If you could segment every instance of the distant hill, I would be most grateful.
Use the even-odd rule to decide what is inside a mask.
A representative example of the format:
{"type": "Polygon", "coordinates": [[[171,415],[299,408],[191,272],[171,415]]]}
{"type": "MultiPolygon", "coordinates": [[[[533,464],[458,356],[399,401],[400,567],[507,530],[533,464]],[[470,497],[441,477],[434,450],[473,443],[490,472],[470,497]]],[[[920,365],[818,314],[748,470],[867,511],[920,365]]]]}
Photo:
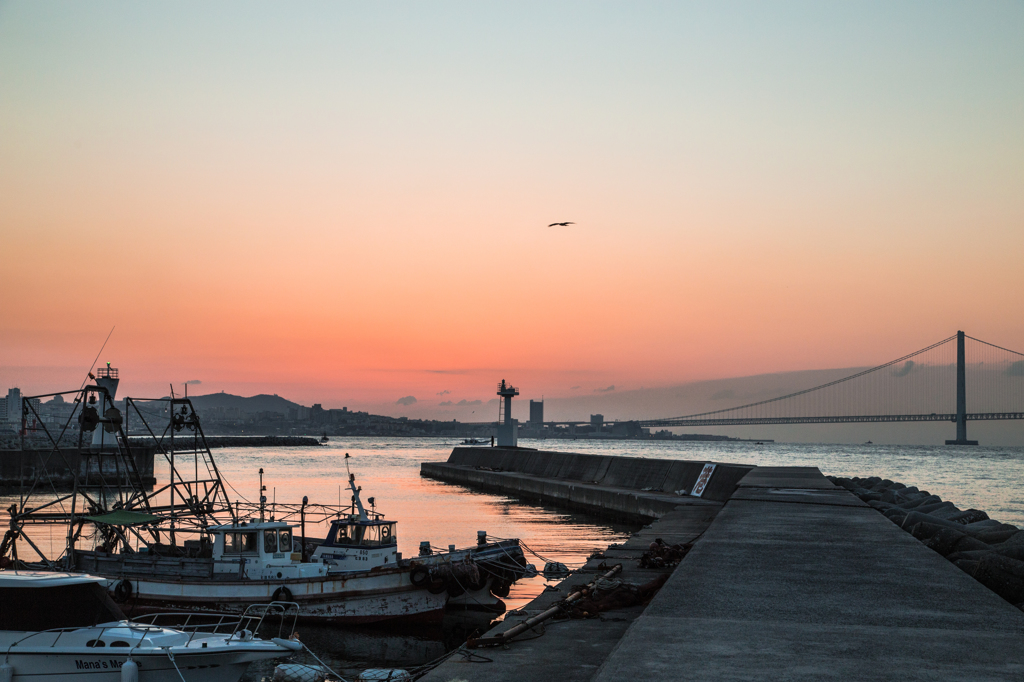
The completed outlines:
{"type": "Polygon", "coordinates": [[[193,404],[200,412],[204,409],[226,408],[236,408],[245,413],[270,412],[278,412],[287,416],[289,408],[299,408],[303,406],[276,395],[262,394],[250,397],[244,397],[222,392],[204,395],[190,395],[189,397],[193,404]]]}

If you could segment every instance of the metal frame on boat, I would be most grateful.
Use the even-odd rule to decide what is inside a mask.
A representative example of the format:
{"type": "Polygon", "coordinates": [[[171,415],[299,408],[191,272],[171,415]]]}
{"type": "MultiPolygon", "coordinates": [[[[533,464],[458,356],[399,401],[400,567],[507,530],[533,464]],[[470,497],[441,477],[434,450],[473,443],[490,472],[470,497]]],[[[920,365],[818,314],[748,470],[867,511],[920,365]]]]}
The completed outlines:
{"type": "Polygon", "coordinates": [[[397,550],[396,522],[364,507],[354,475],[348,470],[351,505],[268,504],[261,470],[259,503],[232,500],[205,437],[199,416],[189,398],[124,399],[125,415],[116,407],[117,370],[108,368],[75,395],[74,409],[57,437],[40,424],[50,448],[48,456],[64,457],[63,437],[76,415],[79,423],[78,452],[85,454],[69,492],[59,492],[44,467],[36,467],[25,477],[19,503],[10,509],[11,523],[0,549],[0,567],[27,565],[17,557],[17,541],[22,538],[41,558],[34,566],[105,576],[112,595],[131,614],[165,611],[207,611],[242,614],[250,604],[272,601],[296,602],[300,619],[323,622],[362,623],[396,619],[438,621],[451,598],[501,611],[500,596],[508,595],[508,586],[526,572],[527,564],[517,540],[490,543],[483,536],[474,547],[403,559],[397,550]],[[133,466],[132,442],[128,437],[129,417],[168,465],[170,480],[149,491],[133,466]],[[49,559],[25,530],[36,524],[67,524],[66,547],[58,557],[49,559]],[[306,538],[306,521],[331,524],[325,541],[306,538]],[[90,550],[80,546],[90,534],[95,544],[90,550]],[[153,428],[156,419],[167,419],[161,432],[153,428]]]}

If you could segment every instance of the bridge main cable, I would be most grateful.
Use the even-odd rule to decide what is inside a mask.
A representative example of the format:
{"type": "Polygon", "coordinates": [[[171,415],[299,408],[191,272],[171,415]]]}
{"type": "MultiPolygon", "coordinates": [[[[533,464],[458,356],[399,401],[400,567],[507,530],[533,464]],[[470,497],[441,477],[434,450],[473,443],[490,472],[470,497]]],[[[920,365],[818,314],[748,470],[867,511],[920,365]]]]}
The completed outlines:
{"type": "MultiPolygon", "coordinates": [[[[819,417],[811,418],[760,418],[721,420],[708,421],[700,418],[737,411],[781,401],[810,393],[855,379],[892,366],[939,347],[956,339],[958,335],[954,335],[924,348],[876,367],[865,370],[837,380],[782,396],[735,407],[671,418],[648,420],[641,420],[640,425],[646,427],[692,425],[736,424],[797,423],[817,423],[821,420],[838,418],[819,417]],[[766,421],[762,419],[785,419],[794,421],[766,421]]],[[[844,421],[881,421],[881,415],[864,419],[842,418],[844,421]]],[[[930,418],[926,421],[944,421],[946,420],[930,418]]],[[[918,419],[906,419],[906,421],[918,421],[918,419]]],[[[904,415],[910,417],[916,415],[904,415]]]]}

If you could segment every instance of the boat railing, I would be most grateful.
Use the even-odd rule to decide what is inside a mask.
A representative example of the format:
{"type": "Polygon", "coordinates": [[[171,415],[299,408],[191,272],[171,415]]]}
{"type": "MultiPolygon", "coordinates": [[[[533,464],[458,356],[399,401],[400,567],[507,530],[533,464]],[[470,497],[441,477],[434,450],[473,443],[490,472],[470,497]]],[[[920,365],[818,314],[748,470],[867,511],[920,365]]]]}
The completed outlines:
{"type": "Polygon", "coordinates": [[[258,632],[268,617],[280,616],[278,627],[278,637],[283,637],[286,623],[291,617],[291,627],[288,633],[289,638],[294,632],[298,615],[298,604],[293,602],[272,602],[268,604],[250,604],[241,615],[204,611],[190,613],[168,612],[149,614],[137,618],[133,621],[157,626],[157,619],[165,619],[176,622],[167,623],[164,627],[188,633],[190,644],[197,635],[229,634],[228,640],[236,639],[242,641],[258,632]],[[196,622],[201,619],[209,619],[209,622],[196,622]],[[180,621],[184,615],[184,622],[180,621]]]}
{"type": "MultiPolygon", "coordinates": [[[[254,633],[258,631],[268,617],[279,616],[278,627],[278,638],[284,638],[285,625],[290,616],[292,623],[287,636],[291,637],[294,633],[299,613],[299,605],[295,602],[275,601],[268,604],[254,604],[247,607],[239,620],[257,621],[253,628],[244,628],[254,633]]],[[[240,632],[236,626],[236,630],[232,634],[232,638],[240,632]]]]}
{"type": "MultiPolygon", "coordinates": [[[[128,629],[134,632],[142,632],[139,642],[130,648],[133,650],[146,639],[149,634],[163,632],[165,628],[151,624],[139,623],[135,621],[118,621],[120,622],[102,625],[56,628],[32,632],[8,645],[7,655],[11,649],[33,638],[52,633],[57,635],[49,645],[52,648],[56,646],[62,636],[67,633],[90,631],[97,631],[92,641],[97,640],[111,630],[128,629]]],[[[86,646],[90,646],[87,642],[86,646]]]]}

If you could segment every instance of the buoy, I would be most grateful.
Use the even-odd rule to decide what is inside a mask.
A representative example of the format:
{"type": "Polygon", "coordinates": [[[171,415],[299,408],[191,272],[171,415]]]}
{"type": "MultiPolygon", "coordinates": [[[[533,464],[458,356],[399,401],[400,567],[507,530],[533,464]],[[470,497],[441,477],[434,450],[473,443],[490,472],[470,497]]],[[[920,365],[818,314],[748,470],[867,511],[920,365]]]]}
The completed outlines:
{"type": "Polygon", "coordinates": [[[12,666],[9,663],[5,662],[2,664],[0,664],[0,682],[12,682],[13,678],[14,670],[12,666]]]}
{"type": "Polygon", "coordinates": [[[139,682],[139,667],[137,663],[130,659],[121,666],[120,677],[121,682],[139,682]]]}
{"type": "Polygon", "coordinates": [[[326,678],[326,672],[322,667],[309,665],[289,663],[290,664],[280,664],[274,669],[273,682],[323,682],[326,678]]]}

